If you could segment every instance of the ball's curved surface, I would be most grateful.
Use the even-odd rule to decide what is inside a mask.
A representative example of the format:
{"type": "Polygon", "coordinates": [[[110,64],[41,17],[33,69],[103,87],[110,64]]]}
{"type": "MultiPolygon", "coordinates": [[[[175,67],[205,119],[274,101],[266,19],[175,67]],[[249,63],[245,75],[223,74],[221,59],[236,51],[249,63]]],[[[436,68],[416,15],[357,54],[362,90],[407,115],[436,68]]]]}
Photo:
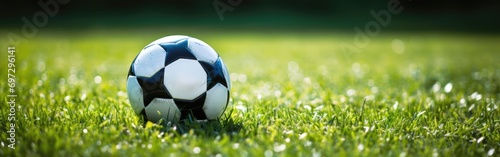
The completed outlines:
{"type": "Polygon", "coordinates": [[[204,42],[195,38],[179,35],[165,37],[154,41],[146,46],[137,56],[132,63],[128,74],[127,85],[127,92],[130,103],[135,113],[145,117],[145,119],[156,123],[161,120],[164,122],[175,122],[186,118],[190,115],[199,120],[210,120],[219,118],[226,108],[229,100],[231,86],[230,81],[229,74],[225,65],[220,57],[214,49],[204,42]]]}

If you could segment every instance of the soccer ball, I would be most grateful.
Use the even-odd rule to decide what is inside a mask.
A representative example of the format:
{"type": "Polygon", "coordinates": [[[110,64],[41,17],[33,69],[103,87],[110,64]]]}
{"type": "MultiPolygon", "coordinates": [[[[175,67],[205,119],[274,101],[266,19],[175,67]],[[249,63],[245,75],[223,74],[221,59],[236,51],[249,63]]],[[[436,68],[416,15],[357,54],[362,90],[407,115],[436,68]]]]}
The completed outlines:
{"type": "Polygon", "coordinates": [[[226,109],[229,99],[231,85],[229,75],[226,66],[215,50],[203,41],[187,36],[176,35],[161,38],[147,45],[136,57],[132,63],[128,74],[127,85],[127,92],[130,103],[135,113],[154,123],[163,122],[170,122],[175,123],[182,119],[186,119],[190,115],[198,120],[211,120],[219,118],[226,109]]]}

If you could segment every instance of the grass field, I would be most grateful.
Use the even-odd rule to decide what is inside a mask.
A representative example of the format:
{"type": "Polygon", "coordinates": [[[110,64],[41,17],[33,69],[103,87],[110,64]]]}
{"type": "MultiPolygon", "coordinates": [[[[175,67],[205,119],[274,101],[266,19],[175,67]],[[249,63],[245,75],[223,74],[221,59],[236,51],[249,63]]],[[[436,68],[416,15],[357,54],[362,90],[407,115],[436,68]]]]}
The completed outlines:
{"type": "Polygon", "coordinates": [[[36,37],[16,46],[16,92],[15,121],[8,121],[9,106],[5,103],[8,99],[7,62],[7,42],[4,38],[0,39],[2,54],[0,81],[2,100],[0,124],[1,131],[0,156],[247,156],[486,156],[500,156],[500,37],[494,36],[471,34],[428,32],[409,33],[383,32],[359,53],[343,53],[339,47],[340,42],[353,43],[353,35],[333,31],[296,33],[291,31],[275,32],[271,30],[254,31],[175,29],[132,29],[126,30],[63,31],[43,30],[36,37]],[[203,40],[216,49],[224,60],[231,74],[232,84],[231,99],[227,110],[219,121],[200,123],[188,121],[173,128],[157,126],[150,123],[144,126],[142,120],[136,116],[128,102],[125,85],[129,66],[133,59],[144,46],[155,39],[171,34],[186,34],[203,40]],[[15,149],[9,148],[8,132],[11,123],[15,124],[15,149]],[[391,44],[395,38],[403,42],[404,48],[399,45],[400,53],[395,53],[391,44]]]}

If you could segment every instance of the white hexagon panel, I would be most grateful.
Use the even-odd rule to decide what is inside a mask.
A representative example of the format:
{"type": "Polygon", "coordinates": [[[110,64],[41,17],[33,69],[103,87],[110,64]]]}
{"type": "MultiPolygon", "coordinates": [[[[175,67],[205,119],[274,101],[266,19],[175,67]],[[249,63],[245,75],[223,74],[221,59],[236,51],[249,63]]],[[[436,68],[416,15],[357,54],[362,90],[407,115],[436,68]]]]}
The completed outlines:
{"type": "Polygon", "coordinates": [[[168,91],[169,91],[173,98],[178,99],[188,100],[192,100],[196,98],[205,92],[207,87],[207,77],[206,73],[203,68],[198,62],[197,60],[185,59],[179,59],[166,66],[164,72],[164,84],[168,91]]]}

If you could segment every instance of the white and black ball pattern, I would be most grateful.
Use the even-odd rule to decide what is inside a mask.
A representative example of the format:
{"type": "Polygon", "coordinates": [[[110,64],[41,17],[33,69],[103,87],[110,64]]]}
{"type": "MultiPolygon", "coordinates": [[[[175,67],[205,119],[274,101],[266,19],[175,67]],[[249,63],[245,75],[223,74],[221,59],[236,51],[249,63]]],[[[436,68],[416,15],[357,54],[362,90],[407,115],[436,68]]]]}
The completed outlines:
{"type": "Polygon", "coordinates": [[[214,49],[202,41],[188,36],[175,35],[162,38],[155,41],[146,46],[137,56],[132,63],[128,74],[127,85],[127,91],[130,103],[136,113],[145,117],[145,119],[156,123],[162,120],[165,122],[175,122],[186,118],[190,115],[199,120],[210,120],[219,118],[227,107],[231,87],[229,75],[226,67],[222,60],[214,49]]]}

